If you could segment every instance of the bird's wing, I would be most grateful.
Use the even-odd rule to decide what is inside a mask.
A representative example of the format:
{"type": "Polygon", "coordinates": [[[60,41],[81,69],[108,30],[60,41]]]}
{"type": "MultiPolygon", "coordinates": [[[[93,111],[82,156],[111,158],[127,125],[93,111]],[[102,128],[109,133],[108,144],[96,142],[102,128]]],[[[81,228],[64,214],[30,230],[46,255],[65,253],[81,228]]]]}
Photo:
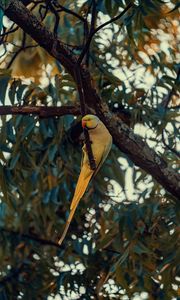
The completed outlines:
{"type": "Polygon", "coordinates": [[[95,176],[98,172],[102,165],[106,159],[110,151],[112,144],[112,139],[110,139],[109,143],[104,146],[103,154],[102,155],[98,165],[96,165],[96,169],[94,173],[93,174],[92,178],[91,179],[95,177],[95,176]]]}

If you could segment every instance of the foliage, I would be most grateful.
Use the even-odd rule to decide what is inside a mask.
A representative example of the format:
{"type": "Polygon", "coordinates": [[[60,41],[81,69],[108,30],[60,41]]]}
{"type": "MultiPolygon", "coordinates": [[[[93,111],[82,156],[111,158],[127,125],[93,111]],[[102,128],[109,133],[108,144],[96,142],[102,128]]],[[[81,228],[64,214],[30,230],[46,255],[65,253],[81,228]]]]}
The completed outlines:
{"type": "MultiPolygon", "coordinates": [[[[76,183],[80,167],[82,140],[79,123],[81,119],[68,115],[58,118],[39,118],[33,115],[1,116],[0,149],[0,266],[0,299],[51,299],[58,293],[62,299],[111,299],[132,299],[143,292],[147,292],[147,299],[180,299],[179,236],[179,203],[158,184],[154,179],[132,163],[128,157],[114,146],[101,171],[93,181],[78,208],[68,234],[62,246],[58,247],[56,242],[61,233],[67,217],[70,203],[76,183]],[[117,196],[117,186],[121,190],[117,196]],[[130,298],[123,298],[126,294],[130,298]]],[[[178,37],[179,33],[178,8],[176,1],[146,1],[96,0],[96,26],[117,15],[131,2],[133,5],[124,16],[111,23],[96,33],[91,43],[90,50],[85,58],[92,76],[94,85],[102,99],[106,102],[113,113],[120,114],[133,129],[140,128],[139,135],[143,130],[145,140],[153,147],[176,169],[178,162],[176,154],[178,129],[177,116],[179,93],[178,37]]],[[[51,57],[20,28],[6,20],[2,35],[2,52],[0,60],[0,101],[2,106],[9,104],[13,106],[26,105],[56,106],[77,104],[79,100],[75,84],[71,77],[55,59],[51,57]]],[[[69,47],[73,55],[80,55],[86,40],[86,30],[80,19],[69,11],[74,12],[85,19],[89,27],[94,26],[91,22],[93,1],[67,1],[34,1],[27,6],[45,26],[61,39],[63,43],[69,47]],[[55,25],[58,19],[59,24],[55,29],[55,25]]]]}

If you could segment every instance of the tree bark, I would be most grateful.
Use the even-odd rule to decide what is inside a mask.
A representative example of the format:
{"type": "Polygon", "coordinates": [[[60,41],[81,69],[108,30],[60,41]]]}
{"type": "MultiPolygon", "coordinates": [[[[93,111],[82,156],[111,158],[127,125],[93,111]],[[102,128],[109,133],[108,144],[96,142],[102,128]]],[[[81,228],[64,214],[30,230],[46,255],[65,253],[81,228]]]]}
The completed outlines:
{"type": "MultiPolygon", "coordinates": [[[[153,176],[165,189],[177,198],[180,197],[180,177],[172,168],[168,167],[167,162],[163,159],[152,149],[137,135],[135,135],[131,129],[119,118],[111,113],[107,107],[102,102],[94,87],[93,89],[90,72],[81,65],[80,67],[83,78],[83,88],[87,105],[93,108],[96,112],[96,113],[105,124],[112,135],[114,142],[120,150],[127,154],[130,159],[137,165],[153,176]]],[[[37,19],[23,4],[22,1],[14,0],[5,12],[8,17],[18,25],[27,33],[42,47],[52,56],[59,61],[73,78],[75,80],[74,72],[77,62],[77,57],[72,55],[68,48],[64,46],[58,38],[57,38],[41,23],[37,19]]]]}
{"type": "Polygon", "coordinates": [[[41,118],[46,118],[58,116],[71,115],[77,116],[81,114],[80,107],[78,106],[65,106],[57,107],[37,106],[12,106],[8,105],[6,106],[0,106],[0,115],[16,115],[20,114],[25,115],[34,114],[32,115],[37,115],[41,118]]]}

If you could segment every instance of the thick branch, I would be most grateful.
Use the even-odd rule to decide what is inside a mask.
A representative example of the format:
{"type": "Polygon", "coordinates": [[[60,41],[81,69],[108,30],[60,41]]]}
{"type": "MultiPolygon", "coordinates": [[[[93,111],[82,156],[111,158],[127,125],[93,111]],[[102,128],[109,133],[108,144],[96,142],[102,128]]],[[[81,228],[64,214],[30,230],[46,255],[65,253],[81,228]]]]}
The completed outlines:
{"type": "MultiPolygon", "coordinates": [[[[101,102],[101,100],[93,87],[91,83],[91,77],[87,69],[81,69],[83,78],[83,87],[86,103],[91,107],[95,108],[97,115],[99,116],[109,129],[114,139],[114,143],[118,146],[120,150],[127,154],[133,162],[150,174],[168,191],[176,197],[180,197],[180,176],[172,169],[168,167],[166,162],[152,149],[138,136],[133,133],[119,118],[113,117],[107,108],[103,109],[101,102]]],[[[68,48],[65,48],[61,42],[38,21],[20,1],[14,0],[6,11],[6,15],[26,32],[41,46],[52,56],[56,58],[66,69],[72,76],[74,79],[74,68],[77,62],[76,57],[73,57],[68,48]]]]}
{"type": "Polygon", "coordinates": [[[37,115],[42,118],[55,117],[55,116],[72,115],[79,115],[81,114],[80,107],[78,106],[66,106],[56,107],[38,106],[0,106],[0,115],[16,115],[20,114],[25,115],[34,114],[32,115],[37,115]]]}
{"type": "Polygon", "coordinates": [[[5,13],[8,17],[18,25],[38,43],[42,47],[49,52],[51,56],[55,57],[66,69],[73,76],[73,67],[76,62],[76,58],[72,56],[72,55],[68,48],[63,45],[60,40],[56,39],[53,33],[47,30],[29,10],[25,7],[21,1],[14,0],[9,6],[5,13]]]}
{"type": "Polygon", "coordinates": [[[105,111],[103,115],[102,110],[97,109],[97,113],[105,123],[113,137],[114,142],[119,149],[128,155],[128,156],[135,164],[143,169],[154,177],[166,190],[176,197],[180,199],[180,177],[178,173],[174,170],[168,166],[167,162],[163,159],[152,149],[143,141],[141,137],[133,133],[133,131],[123,122],[119,118],[111,116],[109,112],[105,111]]]}

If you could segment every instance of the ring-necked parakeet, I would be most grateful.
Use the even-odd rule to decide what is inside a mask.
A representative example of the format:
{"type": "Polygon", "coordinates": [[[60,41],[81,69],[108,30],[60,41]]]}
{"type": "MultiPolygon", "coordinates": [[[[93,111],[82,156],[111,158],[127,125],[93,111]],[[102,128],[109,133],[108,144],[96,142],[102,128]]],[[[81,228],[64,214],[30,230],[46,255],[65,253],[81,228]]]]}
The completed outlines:
{"type": "Polygon", "coordinates": [[[83,149],[83,154],[81,166],[81,171],[77,183],[75,191],[70,208],[70,213],[67,221],[62,235],[58,243],[59,245],[63,242],[72,219],[78,204],[85,192],[89,182],[91,180],[92,176],[96,175],[96,174],[105,160],[111,148],[112,142],[112,137],[107,129],[104,124],[100,121],[98,117],[94,115],[88,114],[82,118],[82,127],[88,130],[91,143],[92,150],[96,165],[96,169],[94,170],[91,169],[89,163],[88,154],[86,150],[86,146],[84,143],[83,149]]]}

